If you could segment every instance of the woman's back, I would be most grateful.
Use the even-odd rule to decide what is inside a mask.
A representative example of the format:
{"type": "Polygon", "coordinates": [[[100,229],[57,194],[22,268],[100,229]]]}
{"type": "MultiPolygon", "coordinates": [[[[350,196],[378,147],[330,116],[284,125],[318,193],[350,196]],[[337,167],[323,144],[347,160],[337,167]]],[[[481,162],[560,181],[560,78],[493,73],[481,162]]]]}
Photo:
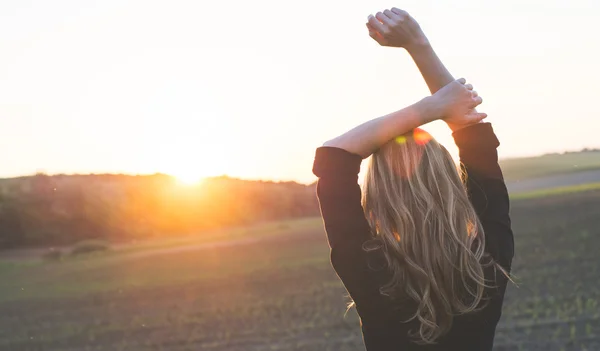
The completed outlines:
{"type": "MultiPolygon", "coordinates": [[[[317,150],[313,171],[319,178],[317,190],[330,246],[332,264],[356,305],[361,320],[364,340],[368,350],[491,350],[496,326],[500,318],[503,299],[513,254],[513,241],[509,213],[509,199],[498,162],[496,147],[500,145],[489,123],[481,123],[459,130],[453,134],[460,153],[470,204],[485,235],[477,263],[488,287],[482,289],[482,294],[475,294],[478,284],[476,268],[470,246],[459,252],[461,245],[475,245],[477,229],[470,234],[456,229],[454,224],[449,225],[456,233],[449,252],[442,251],[431,255],[426,254],[431,248],[420,246],[427,242],[427,238],[419,238],[419,244],[411,244],[411,254],[407,253],[401,230],[395,231],[384,240],[378,234],[380,222],[365,213],[368,208],[362,201],[361,190],[357,183],[362,157],[336,147],[322,147],[317,150]],[[468,306],[469,301],[475,301],[479,310],[443,319],[457,313],[455,306],[468,306]],[[418,344],[434,338],[435,344],[418,344]],[[475,272],[470,276],[461,273],[469,269],[475,272]],[[411,258],[412,262],[402,262],[403,257],[411,258]],[[446,273],[430,278],[444,269],[446,273]],[[439,326],[448,321],[446,330],[439,326]]],[[[391,216],[403,216],[400,211],[392,210],[391,216]]],[[[458,206],[453,199],[443,206],[458,206]]],[[[444,249],[439,240],[431,243],[444,249]]],[[[438,187],[439,183],[428,183],[429,187],[438,187]]],[[[459,312],[468,312],[473,308],[465,308],[459,312]]],[[[401,179],[411,174],[398,175],[401,179]]],[[[400,229],[393,223],[391,229],[400,229]]],[[[406,222],[415,218],[402,218],[406,222]]],[[[432,221],[431,217],[420,220],[432,221]]],[[[426,211],[425,217],[433,215],[426,211]]]]}

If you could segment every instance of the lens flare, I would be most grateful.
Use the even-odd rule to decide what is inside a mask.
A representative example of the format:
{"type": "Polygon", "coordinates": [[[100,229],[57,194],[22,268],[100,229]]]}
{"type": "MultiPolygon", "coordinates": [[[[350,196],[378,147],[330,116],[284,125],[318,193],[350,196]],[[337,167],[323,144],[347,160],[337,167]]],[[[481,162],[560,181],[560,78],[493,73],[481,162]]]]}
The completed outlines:
{"type": "Polygon", "coordinates": [[[428,143],[432,138],[432,136],[427,132],[419,128],[418,128],[414,130],[413,137],[416,143],[420,145],[423,145],[428,143]]]}
{"type": "MultiPolygon", "coordinates": [[[[417,128],[413,131],[412,138],[414,139],[417,144],[422,145],[427,144],[431,139],[432,141],[432,137],[429,133],[422,129],[418,128],[417,128]]],[[[407,142],[407,138],[404,134],[395,138],[395,142],[399,144],[404,144],[407,142]]]]}
{"type": "Polygon", "coordinates": [[[401,144],[403,144],[407,142],[407,138],[404,136],[402,135],[395,138],[396,143],[401,144]]]}

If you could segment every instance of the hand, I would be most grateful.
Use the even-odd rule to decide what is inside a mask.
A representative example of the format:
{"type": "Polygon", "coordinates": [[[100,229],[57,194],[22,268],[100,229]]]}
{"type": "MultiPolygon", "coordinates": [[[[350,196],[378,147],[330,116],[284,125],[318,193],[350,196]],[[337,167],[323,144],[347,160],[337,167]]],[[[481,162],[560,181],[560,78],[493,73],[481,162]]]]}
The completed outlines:
{"type": "Polygon", "coordinates": [[[415,47],[429,44],[428,40],[417,22],[405,11],[395,8],[379,12],[374,16],[370,15],[368,18],[367,27],[369,30],[369,35],[382,46],[395,47],[400,47],[409,50],[413,47],[415,47]]]}
{"type": "Polygon", "coordinates": [[[452,126],[453,130],[465,126],[479,122],[488,116],[486,114],[475,111],[475,107],[482,103],[482,99],[473,88],[472,84],[466,84],[466,79],[462,78],[448,84],[431,96],[432,102],[436,109],[435,111],[440,115],[442,119],[452,126]]]}

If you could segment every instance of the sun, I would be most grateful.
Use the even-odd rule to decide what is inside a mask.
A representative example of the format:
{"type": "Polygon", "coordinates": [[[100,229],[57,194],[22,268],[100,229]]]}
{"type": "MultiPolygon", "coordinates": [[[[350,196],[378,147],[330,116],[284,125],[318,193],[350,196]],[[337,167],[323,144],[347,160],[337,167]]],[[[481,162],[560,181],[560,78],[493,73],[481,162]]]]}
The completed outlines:
{"type": "Polygon", "coordinates": [[[171,176],[172,176],[177,183],[182,186],[194,186],[202,184],[206,179],[211,177],[214,172],[210,171],[214,168],[214,164],[208,162],[205,159],[198,161],[193,160],[185,153],[180,150],[182,149],[176,149],[165,151],[164,155],[160,160],[160,165],[159,169],[163,170],[162,172],[171,176]]]}
{"type": "Polygon", "coordinates": [[[193,174],[183,174],[181,175],[175,175],[175,177],[179,183],[183,184],[184,185],[197,185],[201,183],[204,179],[204,177],[193,174]]]}
{"type": "Polygon", "coordinates": [[[189,186],[201,184],[204,179],[204,177],[194,172],[179,172],[172,175],[177,179],[177,181],[180,183],[184,185],[189,185],[191,185],[189,186]]]}

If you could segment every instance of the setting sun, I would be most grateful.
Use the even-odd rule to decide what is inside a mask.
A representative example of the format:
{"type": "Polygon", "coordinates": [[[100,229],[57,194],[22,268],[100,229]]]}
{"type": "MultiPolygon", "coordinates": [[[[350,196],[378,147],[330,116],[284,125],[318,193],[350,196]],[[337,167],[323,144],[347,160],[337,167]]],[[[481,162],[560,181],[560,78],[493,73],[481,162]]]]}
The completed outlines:
{"type": "Polygon", "coordinates": [[[187,185],[196,185],[200,183],[204,180],[204,177],[194,172],[182,172],[178,173],[172,174],[177,180],[180,183],[187,185]]]}
{"type": "Polygon", "coordinates": [[[205,169],[198,164],[199,163],[193,164],[186,160],[177,159],[177,157],[173,157],[169,159],[169,165],[164,164],[164,169],[166,173],[176,178],[177,182],[183,185],[196,185],[202,182],[204,178],[208,176],[205,169]]]}
{"type": "Polygon", "coordinates": [[[215,165],[191,159],[187,150],[201,149],[201,145],[197,145],[190,141],[173,138],[167,145],[161,147],[161,150],[154,155],[157,156],[151,160],[156,166],[156,172],[168,174],[176,178],[177,182],[183,185],[196,185],[202,182],[204,178],[210,176],[215,165]]]}

